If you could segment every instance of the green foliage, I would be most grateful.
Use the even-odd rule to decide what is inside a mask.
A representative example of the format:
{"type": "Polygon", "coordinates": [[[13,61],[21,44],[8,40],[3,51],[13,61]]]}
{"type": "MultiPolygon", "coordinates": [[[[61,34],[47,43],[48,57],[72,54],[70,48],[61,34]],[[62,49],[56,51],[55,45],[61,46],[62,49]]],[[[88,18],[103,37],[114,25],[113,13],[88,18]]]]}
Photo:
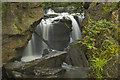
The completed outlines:
{"type": "MultiPolygon", "coordinates": [[[[82,45],[87,47],[87,50],[91,51],[90,52],[85,54],[89,55],[90,67],[91,70],[92,68],[93,72],[91,74],[94,76],[96,76],[96,78],[103,78],[105,77],[103,71],[103,67],[109,63],[113,58],[116,55],[118,55],[118,47],[119,47],[118,43],[113,36],[118,35],[113,33],[117,32],[118,28],[117,26],[113,25],[109,22],[108,22],[105,20],[98,21],[94,21],[89,18],[88,23],[88,25],[86,26],[84,26],[84,31],[83,29],[82,35],[84,36],[82,40],[77,43],[81,43],[82,45]]],[[[115,64],[117,62],[115,61],[111,64],[115,64]]],[[[108,67],[110,68],[106,68],[109,69],[113,67],[108,67]]]]}
{"type": "Polygon", "coordinates": [[[102,73],[103,75],[102,71],[103,73],[103,68],[104,66],[107,62],[107,60],[94,57],[93,57],[92,61],[91,59],[93,65],[91,67],[96,74],[97,78],[103,78],[102,73]]]}
{"type": "Polygon", "coordinates": [[[7,9],[6,3],[3,2],[2,5],[2,22],[4,23],[5,22],[5,18],[7,9]]]}
{"type": "Polygon", "coordinates": [[[28,3],[28,7],[27,11],[28,9],[28,15],[30,13],[31,5],[33,3],[29,2],[28,3]]]}
{"type": "Polygon", "coordinates": [[[22,23],[22,19],[23,11],[22,12],[23,3],[21,2],[19,3],[18,4],[19,8],[18,15],[19,16],[17,16],[20,23],[22,23]]]}
{"type": "Polygon", "coordinates": [[[118,3],[117,2],[113,2],[110,6],[110,4],[108,4],[104,7],[103,8],[105,12],[110,12],[114,10],[118,7],[118,3]]]}

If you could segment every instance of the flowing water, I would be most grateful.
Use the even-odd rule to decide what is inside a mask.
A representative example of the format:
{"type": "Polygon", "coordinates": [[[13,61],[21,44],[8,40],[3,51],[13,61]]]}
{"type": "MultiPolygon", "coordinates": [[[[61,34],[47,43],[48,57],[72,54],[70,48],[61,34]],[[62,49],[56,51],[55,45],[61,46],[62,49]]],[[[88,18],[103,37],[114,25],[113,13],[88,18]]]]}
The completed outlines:
{"type": "MultiPolygon", "coordinates": [[[[53,18],[42,19],[39,25],[37,26],[35,31],[39,34],[47,41],[49,42],[47,43],[52,43],[52,47],[53,46],[55,42],[56,43],[57,39],[60,39],[60,33],[61,35],[62,39],[64,35],[64,33],[61,33],[62,32],[57,30],[56,31],[56,26],[60,28],[65,27],[65,25],[61,25],[59,24],[59,20],[64,18],[72,21],[71,25],[72,23],[72,30],[70,34],[69,35],[69,41],[66,42],[68,42],[67,45],[70,43],[74,42],[81,39],[82,37],[81,35],[80,24],[82,21],[84,17],[84,14],[78,14],[80,13],[74,14],[75,13],[71,14],[65,12],[63,13],[55,13],[53,10],[49,9],[48,9],[45,15],[59,15],[53,18]],[[76,14],[78,19],[77,19],[73,16],[76,16],[76,14]],[[57,24],[59,25],[56,25],[57,24]]],[[[24,62],[28,62],[42,57],[43,51],[45,49],[49,49],[49,47],[42,41],[40,39],[34,32],[32,35],[32,36],[23,52],[23,56],[21,60],[24,62]]],[[[77,67],[63,63],[62,68],[66,69],[66,72],[62,73],[60,76],[60,78],[85,78],[89,77],[86,75],[90,72],[89,71],[88,67],[77,67]]],[[[54,48],[52,49],[59,50],[65,50],[63,49],[67,47],[68,46],[64,46],[64,43],[62,44],[58,40],[59,45],[62,45],[62,46],[54,46],[54,48]]],[[[61,30],[63,30],[62,28],[61,30]]]]}
{"type": "MultiPolygon", "coordinates": [[[[44,15],[49,15],[54,14],[59,15],[53,18],[42,19],[39,25],[37,26],[35,31],[39,34],[41,34],[43,38],[44,39],[50,43],[50,41],[53,41],[55,40],[54,36],[56,35],[57,37],[57,34],[55,34],[53,22],[54,24],[56,21],[57,20],[63,19],[64,18],[72,21],[72,31],[70,35],[69,34],[70,38],[70,43],[73,42],[74,42],[81,39],[82,38],[81,33],[81,31],[79,27],[81,25],[79,25],[80,23],[84,17],[85,16],[81,16],[78,12],[77,14],[79,14],[78,17],[78,22],[76,20],[74,17],[74,15],[77,15],[75,14],[71,14],[63,12],[65,13],[55,13],[53,10],[49,9],[48,9],[47,13],[44,15]],[[52,40],[51,39],[52,37],[52,40]],[[79,22],[79,24],[78,23],[79,22]]],[[[33,33],[32,36],[31,41],[30,39],[26,47],[23,52],[23,56],[21,60],[21,61],[26,62],[33,61],[31,60],[37,59],[42,57],[43,51],[45,49],[49,49],[49,47],[42,41],[40,39],[37,35],[33,33]]],[[[65,48],[64,46],[63,48],[65,48]]]]}

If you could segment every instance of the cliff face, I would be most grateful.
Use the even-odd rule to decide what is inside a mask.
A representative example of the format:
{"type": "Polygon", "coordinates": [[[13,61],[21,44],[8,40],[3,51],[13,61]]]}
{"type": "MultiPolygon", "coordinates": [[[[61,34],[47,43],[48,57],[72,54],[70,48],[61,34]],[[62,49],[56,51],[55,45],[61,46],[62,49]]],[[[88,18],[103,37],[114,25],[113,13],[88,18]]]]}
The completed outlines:
{"type": "Polygon", "coordinates": [[[118,27],[119,23],[119,19],[120,13],[119,15],[120,10],[119,3],[99,3],[95,2],[97,3],[91,3],[89,8],[88,9],[85,13],[85,18],[82,23],[82,26],[86,26],[88,23],[88,18],[90,18],[96,21],[102,20],[105,19],[108,21],[109,21],[113,24],[117,25],[118,27]]]}
{"type": "Polygon", "coordinates": [[[2,17],[3,15],[2,22],[3,20],[2,33],[2,59],[3,63],[5,63],[12,59],[16,58],[20,58],[22,55],[21,50],[22,52],[22,47],[24,47],[27,43],[30,38],[31,38],[31,34],[33,34],[29,31],[32,29],[33,29],[38,25],[40,21],[43,16],[43,12],[42,3],[3,3],[3,6],[2,10],[3,14],[2,17]],[[34,27],[34,28],[30,28],[33,27],[34,27]]]}
{"type": "MultiPolygon", "coordinates": [[[[115,46],[115,43],[118,47],[119,43],[119,39],[120,41],[119,34],[120,18],[120,2],[118,3],[91,3],[89,8],[88,9],[85,14],[85,17],[82,23],[84,33],[89,27],[90,26],[92,27],[91,29],[96,30],[93,28],[96,24],[96,28],[97,27],[100,27],[97,25],[97,21],[102,22],[105,18],[106,20],[107,21],[111,24],[108,26],[103,26],[101,27],[105,27],[107,28],[111,26],[111,25],[115,25],[117,28],[118,29],[114,30],[115,27],[112,27],[111,32],[112,33],[102,33],[102,32],[101,30],[99,35],[98,33],[95,37],[95,34],[93,37],[95,40],[95,47],[97,47],[99,49],[100,46],[105,48],[106,50],[110,48],[105,47],[108,44],[104,44],[103,42],[108,39],[108,42],[110,42],[114,44],[115,46]],[[90,24],[89,19],[92,19],[94,21],[92,25],[89,25],[93,22],[91,22],[90,24]],[[96,20],[96,23],[95,22],[96,20]]],[[[117,52],[118,48],[117,46],[114,51],[117,51],[115,52],[114,53],[114,54],[111,60],[107,62],[105,66],[103,68],[103,73],[105,77],[116,78],[118,77],[118,56],[119,58],[118,51],[117,52]],[[110,68],[108,67],[114,64],[112,63],[116,64],[110,68]],[[114,62],[115,60],[116,62],[116,63],[114,62]],[[107,69],[108,68],[110,69],[107,69]]],[[[82,35],[84,41],[88,39],[86,39],[87,34],[89,36],[92,34],[88,33],[91,31],[89,29],[88,32],[84,34],[83,32],[82,35]]],[[[98,55],[101,56],[102,54],[104,57],[107,53],[108,55],[108,56],[112,53],[110,52],[109,52],[104,53],[104,52],[106,52],[105,51],[104,49],[102,53],[98,55]]],[[[85,53],[86,54],[92,54],[92,49],[91,50],[87,50],[86,48],[85,53]]],[[[85,49],[85,47],[87,46],[83,45],[83,49],[85,49]]],[[[103,59],[101,58],[99,57],[99,59],[103,59]]],[[[95,52],[93,53],[94,55],[95,53],[95,52]]],[[[107,59],[108,58],[104,59],[107,60],[107,59]]],[[[95,72],[94,70],[93,74],[95,72]]],[[[95,78],[95,73],[94,76],[95,78]]],[[[93,43],[94,45],[94,42],[93,43]]]]}

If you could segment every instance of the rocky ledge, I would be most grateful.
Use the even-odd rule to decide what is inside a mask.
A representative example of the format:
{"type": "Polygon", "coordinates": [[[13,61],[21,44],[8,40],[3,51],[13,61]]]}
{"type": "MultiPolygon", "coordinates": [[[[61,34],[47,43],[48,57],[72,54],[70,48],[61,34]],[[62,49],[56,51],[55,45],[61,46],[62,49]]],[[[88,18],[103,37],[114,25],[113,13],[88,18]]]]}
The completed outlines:
{"type": "Polygon", "coordinates": [[[52,51],[48,54],[47,54],[41,58],[39,59],[37,59],[33,61],[29,62],[25,62],[17,61],[11,62],[3,66],[4,68],[2,69],[6,70],[3,72],[7,72],[5,74],[10,78],[30,78],[31,75],[32,79],[34,77],[39,77],[43,78],[46,77],[44,78],[49,77],[49,78],[52,77],[59,77],[56,75],[66,70],[64,68],[63,70],[61,66],[64,61],[66,57],[67,53],[66,51],[52,51]]]}

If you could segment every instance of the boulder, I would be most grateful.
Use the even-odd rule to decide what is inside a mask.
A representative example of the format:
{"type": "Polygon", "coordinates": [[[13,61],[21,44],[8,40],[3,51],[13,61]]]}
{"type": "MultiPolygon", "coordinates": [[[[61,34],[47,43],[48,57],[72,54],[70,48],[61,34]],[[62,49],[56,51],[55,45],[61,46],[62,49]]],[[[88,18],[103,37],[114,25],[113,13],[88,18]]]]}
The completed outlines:
{"type": "Polygon", "coordinates": [[[58,76],[56,75],[60,74],[60,73],[65,71],[65,69],[61,68],[46,68],[36,67],[34,71],[36,77],[52,77],[57,78],[58,76]]]}
{"type": "Polygon", "coordinates": [[[22,73],[16,71],[12,71],[13,77],[16,78],[22,78],[22,73]]]}
{"type": "Polygon", "coordinates": [[[67,55],[66,61],[65,62],[70,65],[74,66],[83,67],[89,67],[89,65],[86,57],[84,53],[84,51],[82,51],[82,46],[81,48],[80,44],[74,43],[76,44],[73,43],[69,45],[70,46],[66,48],[68,54],[67,55]]]}
{"type": "Polygon", "coordinates": [[[44,56],[40,59],[37,59],[33,61],[27,63],[21,68],[24,70],[34,68],[34,66],[42,67],[46,68],[47,67],[51,68],[60,67],[65,60],[66,56],[67,56],[67,52],[65,51],[51,51],[50,53],[44,56]]]}
{"type": "Polygon", "coordinates": [[[89,67],[76,67],[78,68],[74,68],[66,70],[62,75],[59,76],[62,78],[90,78],[88,77],[89,71],[90,73],[89,67]]]}
{"type": "Polygon", "coordinates": [[[64,71],[61,67],[62,64],[65,60],[67,53],[66,51],[51,51],[50,53],[39,59],[37,59],[33,61],[25,63],[25,62],[18,61],[10,62],[4,65],[4,72],[6,72],[7,76],[10,78],[18,77],[18,78],[22,76],[27,77],[29,76],[27,75],[33,75],[34,77],[42,75],[40,76],[51,76],[55,75],[60,72],[63,71],[64,71]]]}
{"type": "Polygon", "coordinates": [[[44,56],[48,54],[49,52],[49,50],[48,49],[44,49],[43,52],[42,56],[44,56]]]}
{"type": "Polygon", "coordinates": [[[60,19],[62,20],[57,20],[60,22],[54,21],[53,26],[53,30],[54,36],[53,34],[49,34],[51,35],[50,40],[50,44],[52,45],[53,49],[62,51],[63,49],[64,51],[64,47],[65,49],[68,45],[70,40],[70,36],[72,24],[70,20],[64,19],[60,19]],[[66,26],[67,24],[69,27],[69,28],[66,26]]]}
{"type": "MultiPolygon", "coordinates": [[[[72,25],[72,24],[71,20],[64,18],[64,16],[61,20],[59,17],[52,18],[51,20],[51,16],[54,16],[52,15],[54,14],[50,15],[52,14],[48,15],[49,18],[46,19],[46,17],[42,18],[44,19],[42,20],[40,25],[38,25],[35,31],[39,34],[41,35],[45,35],[43,36],[42,37],[46,37],[44,36],[47,35],[48,35],[46,39],[44,38],[44,40],[47,40],[45,41],[44,41],[49,47],[50,48],[56,50],[63,51],[65,47],[66,48],[68,46],[70,39],[70,35],[72,28],[71,29],[72,25]],[[45,33],[44,34],[44,30],[45,28],[47,32],[45,33]],[[51,21],[50,22],[50,23],[47,22],[51,21]]],[[[35,43],[34,43],[36,51],[39,52],[40,52],[42,53],[43,53],[43,51],[42,49],[42,52],[41,52],[42,47],[41,44],[42,46],[42,40],[41,42],[42,38],[41,40],[40,37],[39,37],[35,35],[34,34],[34,39],[35,43]]]]}
{"type": "Polygon", "coordinates": [[[58,78],[61,73],[65,72],[65,69],[61,68],[47,68],[35,67],[33,71],[32,69],[31,72],[32,74],[29,73],[29,74],[24,73],[26,72],[22,73],[24,72],[14,71],[15,70],[11,71],[11,76],[8,77],[11,78],[58,78]]]}

